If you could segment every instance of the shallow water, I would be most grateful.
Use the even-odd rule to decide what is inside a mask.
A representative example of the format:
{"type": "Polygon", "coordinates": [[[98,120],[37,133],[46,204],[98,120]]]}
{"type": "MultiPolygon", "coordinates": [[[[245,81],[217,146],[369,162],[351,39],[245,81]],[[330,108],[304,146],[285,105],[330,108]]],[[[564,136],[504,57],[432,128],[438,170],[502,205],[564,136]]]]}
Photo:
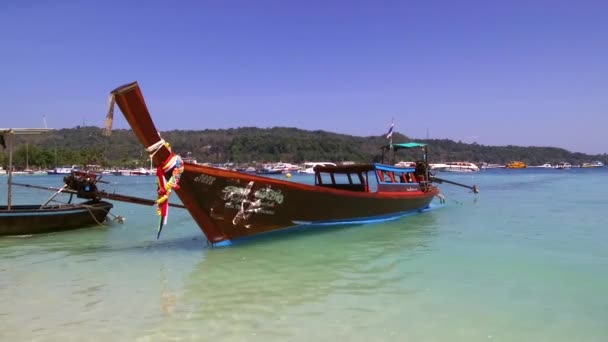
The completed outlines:
{"type": "MultiPolygon", "coordinates": [[[[208,248],[204,237],[185,211],[173,208],[160,240],[155,239],[157,218],[153,208],[116,202],[112,214],[126,216],[126,223],[39,236],[0,238],[0,340],[116,340],[159,341],[169,340],[302,341],[340,339],[351,341],[604,341],[608,340],[608,220],[607,215],[608,169],[543,170],[493,170],[470,174],[442,174],[446,179],[477,184],[482,192],[475,196],[466,190],[447,185],[441,187],[448,200],[444,208],[386,223],[298,232],[261,237],[230,248],[208,248]]],[[[107,177],[112,183],[104,188],[151,199],[155,195],[154,177],[107,177]]],[[[51,193],[17,187],[14,195],[16,203],[42,203],[51,193]]],[[[52,186],[61,185],[60,176],[20,176],[14,181],[52,186]]],[[[0,176],[0,203],[6,203],[6,179],[0,176]]],[[[299,175],[294,181],[311,181],[299,175]]]]}

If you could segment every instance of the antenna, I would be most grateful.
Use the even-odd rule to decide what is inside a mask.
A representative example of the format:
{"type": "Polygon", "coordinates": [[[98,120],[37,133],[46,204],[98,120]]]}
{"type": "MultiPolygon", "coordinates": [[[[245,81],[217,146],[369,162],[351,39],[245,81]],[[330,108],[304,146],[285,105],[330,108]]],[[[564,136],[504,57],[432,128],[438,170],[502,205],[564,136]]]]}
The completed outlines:
{"type": "Polygon", "coordinates": [[[46,115],[43,115],[43,124],[45,129],[49,127],[47,127],[46,115]]]}

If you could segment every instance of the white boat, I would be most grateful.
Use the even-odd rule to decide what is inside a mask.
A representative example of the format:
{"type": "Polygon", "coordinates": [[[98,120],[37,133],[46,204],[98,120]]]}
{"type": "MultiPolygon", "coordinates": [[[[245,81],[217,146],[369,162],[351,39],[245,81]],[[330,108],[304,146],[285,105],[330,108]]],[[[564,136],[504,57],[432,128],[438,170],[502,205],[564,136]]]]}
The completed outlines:
{"type": "Polygon", "coordinates": [[[470,162],[448,162],[446,163],[442,163],[430,164],[431,170],[445,172],[476,172],[480,170],[478,166],[470,162]]]}
{"type": "Polygon", "coordinates": [[[558,163],[555,168],[558,169],[569,169],[573,166],[571,164],[567,162],[562,162],[564,163],[558,163]]]}
{"type": "Polygon", "coordinates": [[[133,169],[123,169],[112,171],[111,174],[117,176],[145,176],[150,175],[155,173],[150,170],[146,169],[142,167],[143,168],[133,169]]]}
{"type": "Polygon", "coordinates": [[[415,162],[407,161],[401,161],[397,163],[394,165],[397,167],[409,168],[417,166],[415,162]]]}
{"type": "Polygon", "coordinates": [[[75,165],[71,165],[73,166],[67,166],[55,167],[55,168],[51,170],[47,170],[47,174],[50,175],[66,175],[71,174],[73,170],[74,171],[79,170],[77,166],[75,165]]]}
{"type": "Polygon", "coordinates": [[[484,163],[486,162],[482,163],[480,169],[484,170],[485,169],[492,169],[501,168],[505,168],[505,165],[501,164],[491,163],[484,163]]]}
{"type": "Polygon", "coordinates": [[[603,167],[605,166],[603,162],[598,161],[594,161],[590,163],[584,163],[580,166],[583,168],[592,168],[603,167]]]}
{"type": "Polygon", "coordinates": [[[330,162],[307,162],[302,165],[302,167],[298,171],[299,173],[314,174],[314,167],[318,165],[327,166],[338,166],[334,163],[330,162]]]}

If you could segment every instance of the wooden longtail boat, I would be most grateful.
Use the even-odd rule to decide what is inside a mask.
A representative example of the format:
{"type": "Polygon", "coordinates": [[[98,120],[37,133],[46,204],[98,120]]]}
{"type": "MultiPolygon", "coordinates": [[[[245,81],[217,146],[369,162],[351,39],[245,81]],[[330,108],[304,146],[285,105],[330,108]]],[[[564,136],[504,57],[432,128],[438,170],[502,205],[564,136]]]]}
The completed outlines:
{"type": "MultiPolygon", "coordinates": [[[[4,146],[8,145],[9,157],[7,205],[0,206],[0,236],[15,235],[26,235],[71,230],[99,224],[104,221],[113,205],[98,198],[93,198],[83,203],[72,203],[50,204],[58,194],[65,190],[67,186],[58,190],[54,195],[43,204],[31,205],[13,205],[12,200],[12,168],[12,159],[14,139],[15,135],[39,134],[50,130],[48,129],[0,129],[0,144],[4,146]]],[[[88,186],[94,186],[93,182],[88,186]]]]}
{"type": "Polygon", "coordinates": [[[0,236],[17,235],[25,235],[46,233],[78,229],[85,227],[98,225],[102,223],[105,219],[113,205],[104,201],[86,201],[88,202],[79,203],[48,205],[43,207],[40,205],[13,205],[9,211],[6,206],[0,206],[0,236]]]}
{"type": "MultiPolygon", "coordinates": [[[[420,163],[417,168],[401,168],[378,164],[357,164],[341,166],[315,166],[315,186],[184,162],[171,151],[170,147],[160,136],[152,120],[138,84],[134,82],[120,87],[111,92],[112,98],[107,127],[111,126],[113,118],[113,102],[117,104],[137,137],[151,155],[154,163],[159,169],[159,180],[162,184],[159,203],[165,203],[173,188],[212,245],[228,245],[236,239],[298,226],[352,224],[394,219],[427,209],[433,198],[440,195],[440,190],[429,181],[428,162],[420,163]],[[374,190],[370,183],[378,184],[374,190]],[[372,177],[376,178],[376,182],[370,182],[372,177]]],[[[425,145],[412,143],[412,147],[421,147],[425,145]]]]}

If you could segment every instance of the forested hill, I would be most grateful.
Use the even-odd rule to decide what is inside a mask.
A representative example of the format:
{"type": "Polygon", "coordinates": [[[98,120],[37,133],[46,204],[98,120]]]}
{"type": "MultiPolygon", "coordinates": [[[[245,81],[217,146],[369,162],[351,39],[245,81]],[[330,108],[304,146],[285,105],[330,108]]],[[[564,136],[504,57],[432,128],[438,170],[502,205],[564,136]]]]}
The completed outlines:
{"type": "MultiPolygon", "coordinates": [[[[384,136],[361,137],[322,131],[310,131],[294,128],[275,127],[266,129],[250,127],[232,129],[209,130],[177,130],[162,132],[163,138],[171,144],[175,151],[184,156],[191,152],[192,157],[201,162],[221,163],[228,162],[244,163],[281,161],[298,163],[306,161],[344,161],[367,162],[378,160],[381,154],[379,147],[388,142],[384,136]]],[[[19,137],[15,146],[14,163],[17,167],[25,167],[27,153],[30,167],[50,168],[56,165],[78,165],[95,164],[105,166],[147,166],[147,155],[131,130],[114,130],[110,137],[103,136],[101,127],[78,127],[77,128],[56,130],[37,136],[19,137]]],[[[575,164],[594,160],[607,161],[607,155],[588,155],[580,153],[572,153],[564,149],[551,147],[488,146],[458,142],[445,139],[415,140],[428,143],[431,161],[464,161],[496,163],[504,164],[513,160],[521,160],[531,165],[566,161],[575,164]]],[[[398,152],[397,160],[420,159],[421,151],[398,152]]],[[[394,143],[412,141],[408,137],[397,133],[393,137],[394,143]]],[[[0,164],[6,167],[8,160],[6,151],[0,154],[0,164]]]]}

